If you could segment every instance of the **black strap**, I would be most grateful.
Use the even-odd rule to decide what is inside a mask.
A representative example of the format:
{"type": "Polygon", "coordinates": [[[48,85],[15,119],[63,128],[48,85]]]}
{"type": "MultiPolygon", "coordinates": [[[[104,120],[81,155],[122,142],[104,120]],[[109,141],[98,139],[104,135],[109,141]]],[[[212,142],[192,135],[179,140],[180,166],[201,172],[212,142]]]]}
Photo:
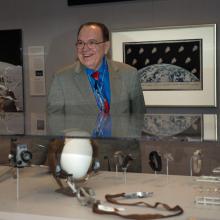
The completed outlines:
{"type": "Polygon", "coordinates": [[[162,161],[161,157],[158,153],[157,151],[152,151],[149,155],[149,164],[151,167],[153,171],[161,171],[162,169],[162,161]]]}

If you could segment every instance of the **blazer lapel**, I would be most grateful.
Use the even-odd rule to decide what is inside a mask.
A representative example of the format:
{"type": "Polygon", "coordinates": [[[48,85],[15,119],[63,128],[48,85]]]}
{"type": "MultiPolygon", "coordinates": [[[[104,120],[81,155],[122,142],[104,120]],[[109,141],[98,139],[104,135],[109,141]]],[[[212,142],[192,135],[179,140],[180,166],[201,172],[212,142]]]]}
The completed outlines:
{"type": "Polygon", "coordinates": [[[120,95],[122,94],[121,91],[122,87],[121,83],[122,83],[121,77],[118,73],[119,69],[110,61],[108,60],[109,73],[110,79],[111,96],[111,103],[117,103],[120,99],[120,95]]]}
{"type": "Polygon", "coordinates": [[[93,104],[92,105],[96,104],[95,98],[91,87],[87,76],[82,66],[78,62],[75,68],[75,72],[76,74],[74,76],[75,83],[81,96],[82,97],[81,102],[85,102],[85,104],[89,105],[93,104]]]}
{"type": "MultiPolygon", "coordinates": [[[[91,111],[89,112],[97,112],[97,106],[95,98],[91,87],[87,76],[83,67],[78,61],[74,69],[75,74],[74,75],[74,79],[77,89],[81,96],[81,98],[80,102],[85,104],[89,106],[91,111]]],[[[120,74],[118,74],[119,70],[117,66],[116,66],[109,60],[107,60],[108,64],[110,81],[111,97],[111,103],[118,103],[121,99],[123,85],[122,87],[122,82],[120,74]]],[[[111,110],[111,105],[110,108],[111,110]]]]}

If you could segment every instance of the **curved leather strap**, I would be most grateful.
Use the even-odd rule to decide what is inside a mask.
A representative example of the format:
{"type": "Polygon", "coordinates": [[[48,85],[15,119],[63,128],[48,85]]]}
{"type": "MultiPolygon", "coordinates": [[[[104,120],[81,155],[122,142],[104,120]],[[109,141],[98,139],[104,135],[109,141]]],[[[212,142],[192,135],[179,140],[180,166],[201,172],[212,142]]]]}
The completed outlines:
{"type": "Polygon", "coordinates": [[[119,202],[113,198],[123,197],[125,194],[126,193],[123,193],[119,194],[111,195],[107,194],[105,197],[108,202],[119,205],[124,205],[133,206],[144,205],[145,207],[152,208],[158,208],[156,207],[161,206],[166,210],[175,213],[167,215],[157,214],[159,213],[151,214],[130,214],[124,215],[119,212],[116,208],[112,210],[108,210],[102,209],[100,207],[100,203],[98,200],[97,202],[93,204],[93,212],[100,214],[108,214],[120,216],[129,219],[144,220],[148,220],[161,218],[165,218],[172,217],[180,215],[184,212],[182,208],[178,205],[172,208],[166,204],[158,202],[153,205],[143,202],[137,202],[131,203],[119,202]]]}

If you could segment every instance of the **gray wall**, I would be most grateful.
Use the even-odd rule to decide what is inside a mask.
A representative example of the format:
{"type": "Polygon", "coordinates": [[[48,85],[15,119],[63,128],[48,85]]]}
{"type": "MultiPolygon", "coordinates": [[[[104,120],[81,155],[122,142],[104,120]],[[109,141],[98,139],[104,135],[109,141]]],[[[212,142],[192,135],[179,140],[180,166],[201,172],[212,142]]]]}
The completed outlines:
{"type": "MultiPolygon", "coordinates": [[[[217,23],[217,54],[219,51],[219,43],[220,38],[218,31],[220,20],[220,0],[143,0],[124,2],[75,6],[67,7],[67,0],[39,0],[35,1],[31,0],[2,0],[0,3],[0,29],[8,29],[21,28],[23,32],[24,66],[25,84],[25,98],[26,120],[29,121],[29,111],[44,112],[46,108],[46,97],[31,97],[29,94],[29,86],[27,50],[27,46],[37,46],[41,45],[45,47],[46,83],[47,89],[50,85],[51,81],[54,72],[58,69],[73,62],[74,57],[74,45],[77,29],[80,24],[87,21],[101,21],[108,25],[110,29],[143,28],[167,26],[203,24],[213,23],[217,23]]],[[[212,112],[216,112],[216,109],[204,108],[200,111],[212,112]]],[[[217,57],[217,84],[219,84],[218,70],[219,64],[217,57]]],[[[159,109],[152,109],[157,111],[159,109]]]]}

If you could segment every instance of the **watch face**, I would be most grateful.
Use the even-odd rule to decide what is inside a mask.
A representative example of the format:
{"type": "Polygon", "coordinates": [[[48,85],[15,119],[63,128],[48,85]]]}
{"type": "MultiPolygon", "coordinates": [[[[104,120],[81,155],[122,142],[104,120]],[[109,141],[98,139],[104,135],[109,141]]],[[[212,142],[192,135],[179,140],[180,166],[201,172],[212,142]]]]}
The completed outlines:
{"type": "Polygon", "coordinates": [[[28,151],[24,151],[21,153],[21,157],[24,162],[29,162],[32,158],[32,154],[28,151]]]}
{"type": "Polygon", "coordinates": [[[128,168],[131,163],[131,161],[133,161],[134,160],[131,154],[127,154],[129,155],[126,155],[123,161],[122,168],[128,168]]]}
{"type": "Polygon", "coordinates": [[[159,155],[157,151],[152,151],[149,155],[149,164],[151,167],[153,171],[161,171],[162,169],[162,163],[161,156],[159,155]]]}

